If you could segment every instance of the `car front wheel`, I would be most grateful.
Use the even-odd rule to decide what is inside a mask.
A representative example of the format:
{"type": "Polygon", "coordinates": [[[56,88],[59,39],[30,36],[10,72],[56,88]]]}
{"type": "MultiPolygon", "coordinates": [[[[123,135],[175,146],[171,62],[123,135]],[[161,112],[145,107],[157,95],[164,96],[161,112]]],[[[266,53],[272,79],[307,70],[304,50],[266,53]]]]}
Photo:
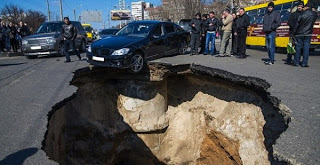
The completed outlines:
{"type": "Polygon", "coordinates": [[[144,59],[142,54],[140,53],[135,53],[132,57],[130,63],[130,68],[132,72],[137,73],[141,71],[144,66],[144,59]]]}
{"type": "Polygon", "coordinates": [[[64,44],[62,42],[59,46],[59,55],[61,56],[65,56],[64,44]]]}
{"type": "Polygon", "coordinates": [[[179,46],[178,52],[181,56],[182,55],[186,54],[187,49],[187,45],[186,41],[182,41],[179,46]]]}

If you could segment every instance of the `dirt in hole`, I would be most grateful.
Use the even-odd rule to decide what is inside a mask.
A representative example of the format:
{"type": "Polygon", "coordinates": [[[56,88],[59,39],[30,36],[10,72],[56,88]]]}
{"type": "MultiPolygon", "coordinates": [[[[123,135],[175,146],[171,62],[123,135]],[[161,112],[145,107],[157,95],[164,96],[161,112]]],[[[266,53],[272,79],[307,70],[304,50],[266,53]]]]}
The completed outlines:
{"type": "Polygon", "coordinates": [[[260,79],[237,76],[223,71],[193,65],[173,66],[154,64],[149,64],[149,70],[136,75],[110,69],[83,69],[77,71],[71,84],[77,86],[78,90],[75,94],[54,106],[48,117],[48,129],[46,133],[42,148],[51,159],[61,164],[276,164],[287,163],[278,161],[274,158],[272,146],[281,133],[285,131],[290,120],[289,111],[284,105],[280,104],[278,99],[271,97],[267,91],[269,84],[260,79]]]}

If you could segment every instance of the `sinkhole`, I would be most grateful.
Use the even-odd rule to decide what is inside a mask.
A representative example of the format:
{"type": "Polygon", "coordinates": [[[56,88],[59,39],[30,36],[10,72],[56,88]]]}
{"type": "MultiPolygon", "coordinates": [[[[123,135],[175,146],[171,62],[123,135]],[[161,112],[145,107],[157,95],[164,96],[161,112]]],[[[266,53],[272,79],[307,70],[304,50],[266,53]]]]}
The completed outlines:
{"type": "Polygon", "coordinates": [[[262,79],[237,75],[221,70],[192,64],[184,65],[172,65],[157,63],[150,63],[140,74],[132,74],[125,71],[108,68],[84,68],[76,71],[71,84],[78,87],[78,91],[68,98],[56,104],[48,114],[48,124],[42,147],[50,159],[62,164],[149,164],[224,164],[288,164],[278,159],[273,152],[273,147],[282,132],[287,129],[290,118],[290,110],[276,98],[271,96],[267,90],[271,85],[262,79]]]}

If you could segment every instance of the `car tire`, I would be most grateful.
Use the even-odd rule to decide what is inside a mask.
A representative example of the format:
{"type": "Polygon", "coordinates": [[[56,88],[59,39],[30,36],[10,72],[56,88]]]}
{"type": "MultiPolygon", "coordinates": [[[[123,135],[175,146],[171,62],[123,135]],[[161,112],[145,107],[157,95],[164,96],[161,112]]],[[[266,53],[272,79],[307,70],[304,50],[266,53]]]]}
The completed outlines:
{"type": "Polygon", "coordinates": [[[130,71],[134,73],[136,73],[140,72],[143,68],[145,63],[143,55],[139,52],[135,53],[134,53],[130,60],[130,71]]]}
{"type": "Polygon", "coordinates": [[[29,59],[35,59],[39,56],[35,55],[27,55],[26,58],[29,59]]]}
{"type": "Polygon", "coordinates": [[[186,54],[187,48],[187,42],[186,41],[182,41],[179,46],[178,50],[178,54],[181,55],[182,55],[186,54]]]}
{"type": "Polygon", "coordinates": [[[86,50],[86,44],[85,40],[82,39],[81,43],[79,48],[80,52],[85,52],[86,50]]]}
{"type": "Polygon", "coordinates": [[[61,56],[65,56],[64,45],[65,44],[61,43],[59,45],[59,51],[58,49],[59,54],[57,55],[61,56]]]}

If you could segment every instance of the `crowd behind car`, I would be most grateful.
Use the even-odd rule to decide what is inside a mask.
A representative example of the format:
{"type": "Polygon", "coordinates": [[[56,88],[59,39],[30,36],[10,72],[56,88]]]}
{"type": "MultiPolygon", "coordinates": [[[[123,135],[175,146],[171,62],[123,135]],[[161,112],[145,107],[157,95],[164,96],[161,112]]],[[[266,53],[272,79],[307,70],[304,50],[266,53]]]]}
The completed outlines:
{"type": "MultiPolygon", "coordinates": [[[[188,23],[191,28],[191,50],[190,54],[195,55],[200,54],[207,55],[209,54],[216,57],[230,57],[235,56],[240,59],[247,58],[246,51],[246,44],[247,30],[250,24],[250,18],[245,12],[245,8],[241,8],[237,11],[231,11],[228,9],[224,9],[222,13],[221,19],[215,18],[215,12],[212,11],[208,14],[196,13],[194,18],[188,23]],[[215,40],[217,37],[221,38],[220,50],[218,54],[215,47],[215,40]],[[200,52],[197,51],[201,42],[201,48],[200,52]]],[[[288,52],[288,57],[285,63],[294,66],[308,67],[309,51],[314,24],[318,16],[315,6],[310,2],[305,5],[303,1],[299,1],[298,4],[297,10],[290,15],[288,24],[290,28],[290,40],[294,40],[293,44],[294,44],[295,53],[288,52]],[[295,59],[291,59],[293,55],[295,59]],[[300,61],[302,57],[302,61],[300,61]]],[[[266,37],[266,45],[268,56],[268,60],[264,61],[266,65],[273,65],[275,61],[275,45],[276,31],[281,24],[280,13],[274,9],[275,7],[274,2],[269,2],[266,13],[263,19],[263,31],[266,37]]]]}
{"type": "Polygon", "coordinates": [[[31,34],[31,32],[27,24],[27,22],[24,22],[20,21],[19,24],[13,24],[13,22],[7,22],[0,20],[1,23],[0,28],[0,52],[17,52],[21,45],[22,38],[27,36],[31,34]]]}

